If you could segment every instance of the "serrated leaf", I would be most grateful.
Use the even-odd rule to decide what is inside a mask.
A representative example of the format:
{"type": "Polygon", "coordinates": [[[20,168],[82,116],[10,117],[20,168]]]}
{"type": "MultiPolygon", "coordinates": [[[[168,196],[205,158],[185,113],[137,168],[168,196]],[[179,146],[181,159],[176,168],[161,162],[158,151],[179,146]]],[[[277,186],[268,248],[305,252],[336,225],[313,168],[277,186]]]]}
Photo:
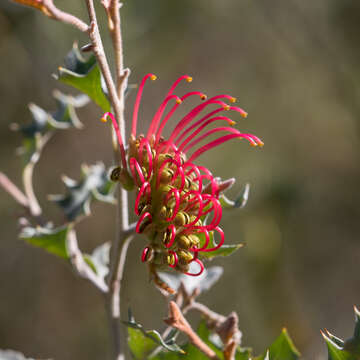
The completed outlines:
{"type": "Polygon", "coordinates": [[[68,220],[71,221],[75,220],[78,216],[82,215],[86,216],[90,214],[90,206],[91,200],[95,198],[97,200],[110,203],[115,203],[114,193],[113,195],[114,185],[108,178],[107,172],[102,162],[91,166],[82,166],[82,179],[78,182],[67,177],[63,177],[63,181],[67,189],[67,195],[50,195],[49,199],[56,202],[63,210],[68,220]]]}
{"type": "Polygon", "coordinates": [[[348,351],[352,354],[360,358],[360,314],[359,310],[355,307],[354,306],[355,318],[355,326],[354,333],[353,337],[347,340],[344,345],[344,350],[348,351]]]}
{"type": "Polygon", "coordinates": [[[111,246],[109,242],[107,242],[95,248],[91,255],[87,254],[84,254],[84,259],[87,263],[97,275],[103,279],[105,279],[105,278],[109,272],[109,262],[110,250],[111,246]]]}
{"type": "MultiPolygon", "coordinates": [[[[299,351],[297,350],[290,337],[286,329],[283,329],[280,336],[274,341],[268,350],[269,354],[269,360],[295,360],[299,359],[300,355],[299,351]]],[[[265,360],[267,355],[267,351],[265,354],[261,356],[256,358],[256,360],[265,360]]]]}
{"type": "Polygon", "coordinates": [[[128,322],[123,322],[128,328],[128,344],[131,351],[135,359],[146,359],[151,351],[152,351],[160,345],[165,349],[169,351],[178,353],[183,354],[184,352],[175,342],[175,333],[165,339],[161,337],[160,333],[155,330],[146,331],[141,324],[137,323],[134,318],[130,314],[130,318],[128,322]]]}
{"type": "Polygon", "coordinates": [[[70,229],[70,226],[63,226],[61,227],[55,228],[35,227],[37,228],[29,227],[25,227],[20,234],[20,238],[25,241],[34,246],[39,247],[43,249],[52,254],[56,255],[65,259],[69,258],[66,246],[66,240],[68,233],[70,229]]]}
{"type": "Polygon", "coordinates": [[[81,128],[82,125],[76,114],[75,108],[86,105],[88,102],[88,97],[82,95],[75,97],[63,94],[59,91],[55,90],[53,94],[57,104],[57,108],[55,111],[49,112],[45,110],[33,103],[29,104],[29,109],[33,120],[28,124],[20,126],[16,125],[18,130],[23,134],[24,138],[20,154],[24,155],[25,164],[31,162],[35,163],[39,158],[41,150],[51,135],[52,130],[61,129],[67,129],[71,127],[81,128]]]}
{"type": "Polygon", "coordinates": [[[251,358],[251,349],[247,348],[243,348],[239,347],[238,348],[235,355],[235,360],[250,360],[251,358]]]}
{"type": "Polygon", "coordinates": [[[32,358],[28,358],[26,357],[21,353],[17,351],[11,350],[0,350],[0,360],[35,360],[32,358]]]}
{"type": "Polygon", "coordinates": [[[250,189],[250,184],[247,183],[244,188],[241,192],[235,199],[236,200],[232,200],[227,197],[226,197],[224,193],[221,193],[219,199],[221,206],[225,209],[229,209],[244,208],[247,203],[249,195],[250,189]]]}
{"type": "Polygon", "coordinates": [[[359,358],[356,356],[351,354],[345,350],[340,346],[332,340],[326,334],[322,333],[323,336],[325,340],[328,350],[328,359],[331,360],[356,360],[359,358]]]}
{"type": "Polygon", "coordinates": [[[96,61],[95,57],[93,54],[86,60],[80,52],[76,43],[75,42],[72,49],[65,58],[65,67],[58,67],[58,76],[55,76],[58,80],[77,89],[90,97],[97,105],[101,107],[104,112],[110,111],[110,104],[103,90],[101,73],[96,61]]]}
{"type": "MultiPolygon", "coordinates": [[[[221,349],[215,345],[213,341],[211,341],[211,333],[206,324],[205,321],[201,321],[196,331],[199,336],[203,341],[206,344],[212,349],[219,358],[219,359],[223,359],[223,353],[221,349]]],[[[188,359],[200,360],[206,360],[209,358],[203,354],[200,350],[191,344],[188,344],[184,349],[186,353],[186,355],[188,359]]]]}
{"type": "MultiPolygon", "coordinates": [[[[219,248],[213,251],[205,252],[199,252],[199,256],[202,258],[208,259],[212,259],[219,256],[228,256],[235,252],[237,250],[244,246],[242,245],[244,244],[238,244],[232,245],[224,244],[219,248]]],[[[217,243],[216,245],[214,237],[214,233],[212,230],[209,234],[210,239],[209,243],[207,247],[209,249],[216,247],[217,243]]],[[[200,248],[205,241],[205,235],[202,233],[197,234],[200,240],[200,248]]]]}
{"type": "MultiPolygon", "coordinates": [[[[175,273],[161,272],[158,273],[161,279],[171,286],[174,290],[178,290],[181,283],[183,283],[188,293],[192,293],[194,289],[198,288],[202,292],[209,290],[219,279],[223,273],[223,268],[219,266],[215,266],[206,268],[200,276],[194,277],[179,273],[175,273]]],[[[196,266],[195,264],[191,263],[190,266],[196,266]]],[[[190,267],[190,272],[193,271],[190,267]]]]}

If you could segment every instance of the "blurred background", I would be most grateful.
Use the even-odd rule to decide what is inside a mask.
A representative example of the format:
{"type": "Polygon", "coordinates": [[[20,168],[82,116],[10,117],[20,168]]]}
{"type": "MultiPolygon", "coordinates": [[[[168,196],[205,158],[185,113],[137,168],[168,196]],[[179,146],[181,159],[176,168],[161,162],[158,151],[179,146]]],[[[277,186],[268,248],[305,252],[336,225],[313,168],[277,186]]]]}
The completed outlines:
{"type": "MultiPolygon", "coordinates": [[[[172,81],[181,74],[191,74],[195,80],[179,89],[199,89],[210,95],[230,92],[249,113],[247,120],[238,118],[238,128],[258,135],[266,143],[263,149],[255,149],[242,142],[234,142],[203,156],[202,161],[221,177],[237,177],[237,182],[228,195],[236,196],[246,182],[252,183],[247,208],[225,214],[222,221],[228,243],[246,242],[246,246],[231,257],[211,262],[226,267],[222,280],[200,299],[213,310],[226,314],[234,309],[239,315],[244,345],[253,347],[257,355],[262,352],[286,326],[305,359],[327,359],[326,350],[319,331],[323,327],[346,339],[353,331],[353,304],[359,304],[360,213],[359,118],[360,3],[356,0],[318,0],[313,2],[297,0],[197,0],[169,1],[126,0],[122,12],[126,64],[132,71],[130,82],[137,83],[145,73],[154,72],[160,79],[146,89],[142,108],[141,125],[144,129],[172,81]]],[[[77,278],[63,261],[18,240],[17,217],[23,213],[17,204],[1,189],[0,292],[0,347],[20,350],[31,357],[65,359],[104,359],[110,356],[110,343],[102,297],[90,284],[77,278]]],[[[54,88],[70,93],[76,93],[51,78],[76,39],[83,46],[88,40],[75,29],[53,21],[32,10],[2,0],[0,4],[0,38],[1,168],[16,184],[21,185],[21,161],[14,151],[21,143],[21,135],[8,130],[11,122],[25,123],[31,119],[26,104],[33,102],[48,110],[56,108],[51,94],[54,88]]],[[[101,110],[92,104],[77,112],[86,127],[82,130],[59,131],[49,144],[36,168],[35,189],[45,212],[58,225],[63,217],[58,207],[47,200],[47,194],[64,193],[61,173],[78,180],[80,164],[101,161],[111,165],[112,155],[108,129],[98,121],[101,110]]],[[[163,298],[148,281],[147,269],[138,259],[145,241],[139,237],[130,248],[124,285],[123,311],[130,303],[137,320],[147,328],[161,329],[166,310],[163,298]]],[[[91,216],[78,225],[80,246],[86,251],[113,238],[115,223],[115,207],[94,202],[91,216]]],[[[61,8],[87,19],[84,2],[67,0],[54,1],[61,8]]],[[[98,14],[106,34],[104,14],[99,5],[98,14]]],[[[132,93],[127,100],[128,110],[132,108],[134,97],[132,93]]],[[[105,35],[106,45],[111,55],[110,44],[105,35]]]]}

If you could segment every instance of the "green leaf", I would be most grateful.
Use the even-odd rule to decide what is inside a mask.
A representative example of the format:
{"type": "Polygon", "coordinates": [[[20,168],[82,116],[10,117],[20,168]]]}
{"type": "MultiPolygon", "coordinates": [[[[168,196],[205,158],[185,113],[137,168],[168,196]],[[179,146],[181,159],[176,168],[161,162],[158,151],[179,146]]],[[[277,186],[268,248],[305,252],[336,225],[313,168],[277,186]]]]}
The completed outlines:
{"type": "Polygon", "coordinates": [[[48,252],[52,254],[56,255],[65,259],[69,258],[66,246],[66,240],[68,233],[70,229],[70,226],[60,226],[62,227],[55,228],[35,227],[37,228],[29,227],[25,227],[20,234],[20,238],[25,241],[34,246],[42,248],[48,252]]]}
{"type": "MultiPolygon", "coordinates": [[[[223,359],[223,354],[221,349],[215,345],[214,341],[211,340],[211,333],[207,326],[205,321],[201,321],[198,327],[197,332],[199,336],[204,342],[206,344],[214,351],[219,358],[219,359],[223,359]]],[[[186,356],[188,359],[201,360],[206,360],[209,358],[203,354],[200,350],[191,344],[188,344],[188,345],[184,347],[185,353],[186,351],[186,356]]]]}
{"type": "Polygon", "coordinates": [[[251,355],[251,349],[247,348],[243,348],[239,347],[238,348],[235,355],[235,360],[250,360],[252,358],[251,355]]]}
{"type": "Polygon", "coordinates": [[[359,358],[360,358],[360,314],[359,310],[355,307],[354,306],[355,318],[355,326],[354,333],[353,337],[347,340],[344,345],[344,349],[355,355],[359,358]]]}
{"type": "Polygon", "coordinates": [[[165,349],[169,351],[178,353],[183,354],[184,352],[175,342],[176,333],[173,333],[165,339],[162,338],[160,334],[156,330],[152,330],[146,331],[141,324],[137,323],[130,313],[128,318],[130,318],[128,322],[123,322],[128,328],[128,344],[131,352],[135,359],[147,359],[151,351],[152,351],[160,345],[165,349]]]}
{"type": "MultiPolygon", "coordinates": [[[[224,244],[219,248],[213,251],[205,252],[199,252],[199,255],[201,258],[212,259],[219,256],[228,256],[235,252],[237,250],[244,246],[241,244],[232,245],[224,244]]],[[[212,231],[210,232],[209,233],[210,239],[209,243],[207,247],[209,249],[213,248],[217,246],[214,239],[214,232],[212,231]]],[[[204,233],[200,233],[196,235],[199,237],[200,241],[200,248],[205,241],[205,237],[204,233]]]]}
{"type": "MultiPolygon", "coordinates": [[[[268,351],[269,351],[269,360],[295,360],[299,359],[300,355],[299,351],[297,350],[290,337],[286,329],[283,329],[281,334],[273,343],[270,347],[268,351]]],[[[261,356],[256,358],[256,360],[265,360],[268,353],[266,353],[261,356]]]]}
{"type": "Polygon", "coordinates": [[[66,84],[72,86],[90,97],[97,105],[101,107],[104,112],[110,111],[110,105],[102,86],[101,72],[96,62],[95,56],[92,54],[87,60],[83,57],[78,48],[77,43],[74,43],[72,50],[68,54],[65,59],[65,67],[58,67],[58,75],[54,75],[57,79],[66,84]]]}
{"type": "Polygon", "coordinates": [[[65,176],[62,179],[67,189],[67,195],[50,195],[49,199],[56,202],[64,211],[66,216],[69,221],[75,220],[78,216],[83,215],[87,216],[90,215],[90,204],[92,199],[114,204],[116,201],[114,197],[114,185],[108,177],[107,172],[103,164],[99,163],[91,166],[82,165],[82,179],[78,182],[65,176]]]}
{"type": "Polygon", "coordinates": [[[333,341],[328,334],[322,333],[323,336],[325,340],[328,350],[328,359],[331,360],[354,360],[358,359],[358,357],[354,355],[350,354],[350,353],[343,349],[343,347],[339,346],[337,342],[333,341]]]}

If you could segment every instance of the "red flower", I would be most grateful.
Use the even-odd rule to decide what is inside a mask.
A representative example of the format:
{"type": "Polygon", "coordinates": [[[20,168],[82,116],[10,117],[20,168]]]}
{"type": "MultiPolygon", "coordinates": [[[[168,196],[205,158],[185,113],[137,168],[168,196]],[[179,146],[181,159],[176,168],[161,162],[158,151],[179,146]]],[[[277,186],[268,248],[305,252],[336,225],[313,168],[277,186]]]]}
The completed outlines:
{"type": "Polygon", "coordinates": [[[139,107],[145,83],[148,79],[155,80],[156,76],[148,73],[143,79],[139,87],[133,113],[132,129],[128,153],[124,148],[122,138],[114,116],[110,113],[104,114],[103,121],[109,116],[112,120],[119,142],[122,160],[122,166],[120,180],[129,184],[129,177],[136,187],[137,193],[134,211],[139,217],[136,228],[136,233],[146,233],[149,242],[142,252],[141,260],[150,264],[151,269],[167,266],[192,276],[199,276],[204,270],[203,262],[199,259],[199,253],[215,251],[224,244],[224,234],[219,225],[222,215],[222,209],[219,199],[220,188],[217,180],[208,169],[195,163],[198,157],[205,152],[229,140],[236,138],[248,140],[252,146],[263,146],[263,142],[257,137],[251,134],[243,133],[232,127],[236,122],[218,113],[231,110],[246,118],[247,113],[239,107],[228,105],[226,101],[233,103],[236,99],[228,95],[218,95],[206,100],[206,96],[201,92],[193,91],[179,97],[173,93],[179,83],[183,80],[191,82],[192,78],[186,75],[182,76],[176,80],[160,105],[151,122],[146,136],[136,134],[139,107]],[[163,138],[162,131],[183,101],[192,96],[198,96],[204,101],[194,108],[178,122],[167,140],[163,138]],[[216,246],[209,246],[211,233],[220,235],[216,246]],[[198,263],[198,272],[189,274],[189,265],[192,261],[198,263]],[[214,134],[226,133],[203,145],[199,143],[214,134]],[[217,126],[209,129],[209,125],[216,125],[224,121],[226,126],[217,126]],[[207,110],[213,105],[217,107],[211,111],[207,110]],[[166,114],[165,109],[173,102],[166,114]]]}

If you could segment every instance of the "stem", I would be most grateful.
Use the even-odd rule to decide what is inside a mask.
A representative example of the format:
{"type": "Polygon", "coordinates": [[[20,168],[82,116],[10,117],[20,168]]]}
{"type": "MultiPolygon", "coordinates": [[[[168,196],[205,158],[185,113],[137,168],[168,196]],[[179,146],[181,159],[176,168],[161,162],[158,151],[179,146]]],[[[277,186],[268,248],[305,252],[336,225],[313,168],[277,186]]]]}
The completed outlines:
{"type": "MultiPolygon", "coordinates": [[[[97,23],[93,0],[86,0],[91,24],[89,33],[95,55],[108,90],[109,98],[119,125],[121,136],[124,138],[126,134],[124,115],[124,95],[127,84],[127,79],[130,72],[128,69],[123,69],[123,62],[122,39],[120,25],[120,5],[118,0],[102,1],[108,15],[109,27],[112,37],[116,61],[116,88],[115,86],[105,54],[97,23]]],[[[121,282],[123,275],[126,256],[129,245],[133,237],[133,229],[129,229],[128,208],[128,200],[127,193],[123,188],[118,188],[117,233],[112,245],[110,264],[109,287],[108,301],[107,308],[109,315],[114,344],[115,359],[120,360],[124,359],[121,335],[120,312],[120,298],[121,282]]],[[[120,156],[118,148],[114,146],[114,154],[116,163],[120,163],[120,156]]]]}

